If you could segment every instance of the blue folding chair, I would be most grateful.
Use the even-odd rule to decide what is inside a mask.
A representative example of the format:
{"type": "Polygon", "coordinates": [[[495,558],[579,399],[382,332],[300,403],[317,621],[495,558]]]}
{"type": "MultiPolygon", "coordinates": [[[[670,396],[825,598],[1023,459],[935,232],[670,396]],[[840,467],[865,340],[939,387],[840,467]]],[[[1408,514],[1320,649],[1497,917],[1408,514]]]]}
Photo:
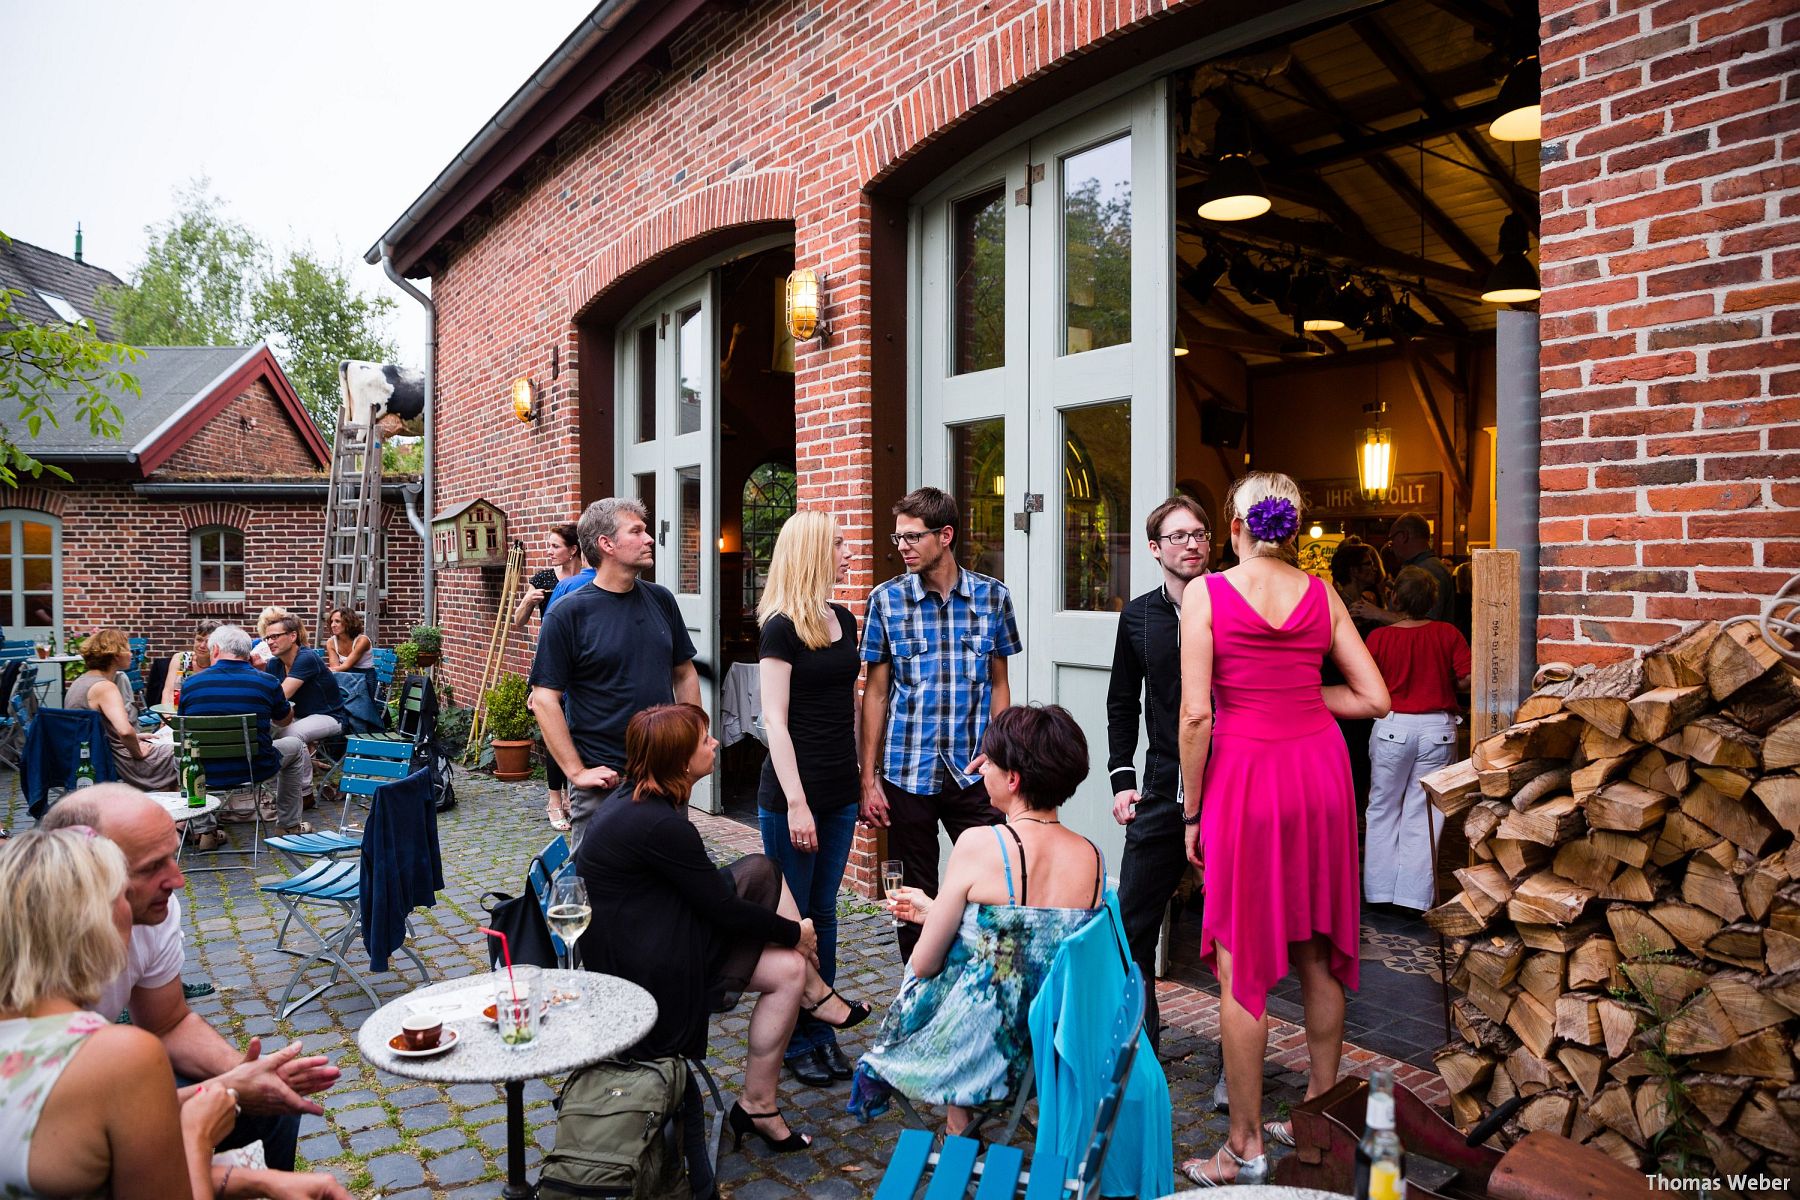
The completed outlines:
{"type": "Polygon", "coordinates": [[[1128,974],[1121,1003],[1110,1032],[1116,1048],[1109,1085],[1089,1127],[1084,1153],[1070,1176],[1068,1159],[1057,1153],[1035,1154],[1028,1163],[1022,1149],[1002,1144],[987,1146],[968,1137],[945,1136],[940,1149],[934,1150],[935,1136],[924,1129],[904,1129],[873,1200],[914,1200],[923,1188],[923,1200],[960,1200],[974,1183],[974,1200],[1086,1200],[1098,1194],[1101,1173],[1140,1042],[1144,1016],[1144,980],[1135,965],[1128,974]]]}
{"type": "Polygon", "coordinates": [[[385,705],[389,690],[397,670],[397,656],[395,650],[384,648],[374,648],[372,652],[376,677],[376,700],[385,705]]]}
{"type": "Polygon", "coordinates": [[[35,656],[35,643],[29,639],[9,639],[0,640],[0,663],[30,660],[35,656]]]}
{"type": "Polygon", "coordinates": [[[131,662],[125,673],[130,684],[139,708],[145,707],[145,682],[142,670],[149,646],[148,638],[130,636],[127,640],[132,653],[131,662]]]}
{"type": "MultiPolygon", "coordinates": [[[[568,842],[558,835],[532,861],[528,869],[528,882],[547,918],[551,900],[551,892],[554,881],[574,867],[568,842]]],[[[568,948],[558,934],[551,930],[552,945],[560,960],[568,962],[568,948]]]]}

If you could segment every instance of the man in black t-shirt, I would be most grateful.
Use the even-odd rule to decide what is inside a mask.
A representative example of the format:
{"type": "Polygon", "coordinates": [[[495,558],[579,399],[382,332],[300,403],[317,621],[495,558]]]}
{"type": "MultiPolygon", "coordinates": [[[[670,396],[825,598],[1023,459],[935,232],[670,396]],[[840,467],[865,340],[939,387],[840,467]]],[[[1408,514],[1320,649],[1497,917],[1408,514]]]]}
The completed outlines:
{"type": "Polygon", "coordinates": [[[543,734],[545,746],[568,777],[572,844],[578,846],[588,817],[608,791],[619,783],[625,762],[624,735],[629,719],[644,708],[676,702],[700,704],[694,647],[672,594],[638,576],[654,562],[654,542],[645,508],[637,500],[615,497],[594,502],[581,516],[577,532],[584,557],[595,569],[594,582],[569,594],[544,616],[531,675],[530,705],[543,734]]]}

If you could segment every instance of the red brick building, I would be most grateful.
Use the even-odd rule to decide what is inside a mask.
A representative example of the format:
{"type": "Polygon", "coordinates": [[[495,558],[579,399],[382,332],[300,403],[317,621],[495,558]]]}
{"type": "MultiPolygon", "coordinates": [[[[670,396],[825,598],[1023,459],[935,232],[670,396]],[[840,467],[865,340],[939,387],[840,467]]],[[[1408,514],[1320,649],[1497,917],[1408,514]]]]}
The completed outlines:
{"type": "MultiPolygon", "coordinates": [[[[662,539],[656,578],[674,588],[716,676],[754,657],[747,612],[787,467],[799,503],[830,507],[862,549],[852,594],[899,570],[884,541],[889,503],[911,485],[943,484],[964,499],[964,561],[1005,577],[1019,601],[1027,650],[1013,668],[1014,696],[1068,703],[1097,735],[1116,604],[1155,578],[1139,532],[1148,509],[1179,485],[1214,506],[1245,464],[1294,473],[1316,497],[1355,493],[1355,442],[1371,423],[1390,428],[1400,473],[1384,493],[1321,510],[1315,541],[1382,530],[1399,510],[1423,508],[1447,556],[1502,543],[1541,557],[1538,655],[1605,660],[1694,616],[1746,611],[1800,563],[1796,274],[1800,242],[1800,20],[1782,0],[1497,4],[1484,0],[1254,4],[1225,0],[1013,0],[953,5],[670,2],[602,5],[391,228],[369,257],[431,281],[438,328],[438,506],[486,495],[527,535],[610,493],[644,496],[662,539]],[[1541,54],[1543,142],[1494,140],[1503,78],[1541,54]],[[1481,299],[1524,232],[1541,233],[1542,317],[1481,299]],[[1274,207],[1254,220],[1222,222],[1196,214],[1244,149],[1274,207]],[[782,332],[780,282],[796,265],[822,276],[825,335],[793,342],[782,332]],[[514,382],[534,383],[536,420],[513,419],[514,382]]],[[[463,572],[440,581],[449,676],[465,682],[491,627],[498,574],[463,572]]],[[[1094,781],[1072,809],[1083,832],[1116,835],[1094,781]]]]}
{"type": "MultiPolygon", "coordinates": [[[[131,368],[142,395],[117,397],[124,423],[119,438],[94,438],[65,402],[61,429],[47,429],[30,445],[35,456],[70,473],[67,483],[46,475],[0,494],[0,610],[8,637],[80,634],[112,624],[149,639],[154,658],[187,648],[198,619],[249,622],[269,603],[309,613],[316,595],[329,450],[267,345],[247,347],[151,348],[131,368]]],[[[388,589],[384,609],[387,629],[410,627],[421,614],[420,540],[406,522],[399,485],[391,485],[386,510],[388,589]]]]}

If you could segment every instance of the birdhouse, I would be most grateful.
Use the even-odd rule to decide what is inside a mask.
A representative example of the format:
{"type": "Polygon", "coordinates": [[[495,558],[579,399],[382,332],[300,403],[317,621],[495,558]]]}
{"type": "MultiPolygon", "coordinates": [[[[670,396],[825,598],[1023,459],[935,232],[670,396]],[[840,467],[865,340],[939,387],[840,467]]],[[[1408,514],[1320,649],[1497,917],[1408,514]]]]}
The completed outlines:
{"type": "Polygon", "coordinates": [[[432,554],[434,567],[504,567],[507,554],[507,518],[505,512],[484,499],[478,498],[463,503],[436,515],[432,522],[432,554]]]}

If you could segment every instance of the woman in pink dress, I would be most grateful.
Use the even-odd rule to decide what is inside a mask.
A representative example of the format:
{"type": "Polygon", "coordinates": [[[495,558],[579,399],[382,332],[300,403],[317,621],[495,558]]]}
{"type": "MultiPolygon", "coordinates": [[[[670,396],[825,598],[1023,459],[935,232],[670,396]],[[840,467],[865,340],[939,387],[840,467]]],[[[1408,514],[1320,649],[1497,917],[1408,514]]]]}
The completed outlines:
{"type": "Polygon", "coordinates": [[[1260,1116],[1268,989],[1293,968],[1300,973],[1310,1065],[1308,1099],[1326,1091],[1337,1080],[1347,990],[1356,988],[1359,944],[1359,878],[1355,800],[1347,749],[1334,719],[1380,718],[1390,709],[1386,687],[1336,590],[1291,564],[1302,499],[1297,485],[1283,474],[1253,473],[1235,484],[1224,505],[1239,566],[1194,580],[1183,594],[1181,621],[1183,696],[1180,738],[1188,858],[1204,872],[1201,954],[1220,980],[1223,1057],[1230,1113],[1229,1141],[1210,1157],[1183,1163],[1183,1174],[1201,1186],[1263,1182],[1268,1169],[1260,1116]],[[1321,666],[1328,654],[1347,683],[1322,687],[1321,666]]]}

